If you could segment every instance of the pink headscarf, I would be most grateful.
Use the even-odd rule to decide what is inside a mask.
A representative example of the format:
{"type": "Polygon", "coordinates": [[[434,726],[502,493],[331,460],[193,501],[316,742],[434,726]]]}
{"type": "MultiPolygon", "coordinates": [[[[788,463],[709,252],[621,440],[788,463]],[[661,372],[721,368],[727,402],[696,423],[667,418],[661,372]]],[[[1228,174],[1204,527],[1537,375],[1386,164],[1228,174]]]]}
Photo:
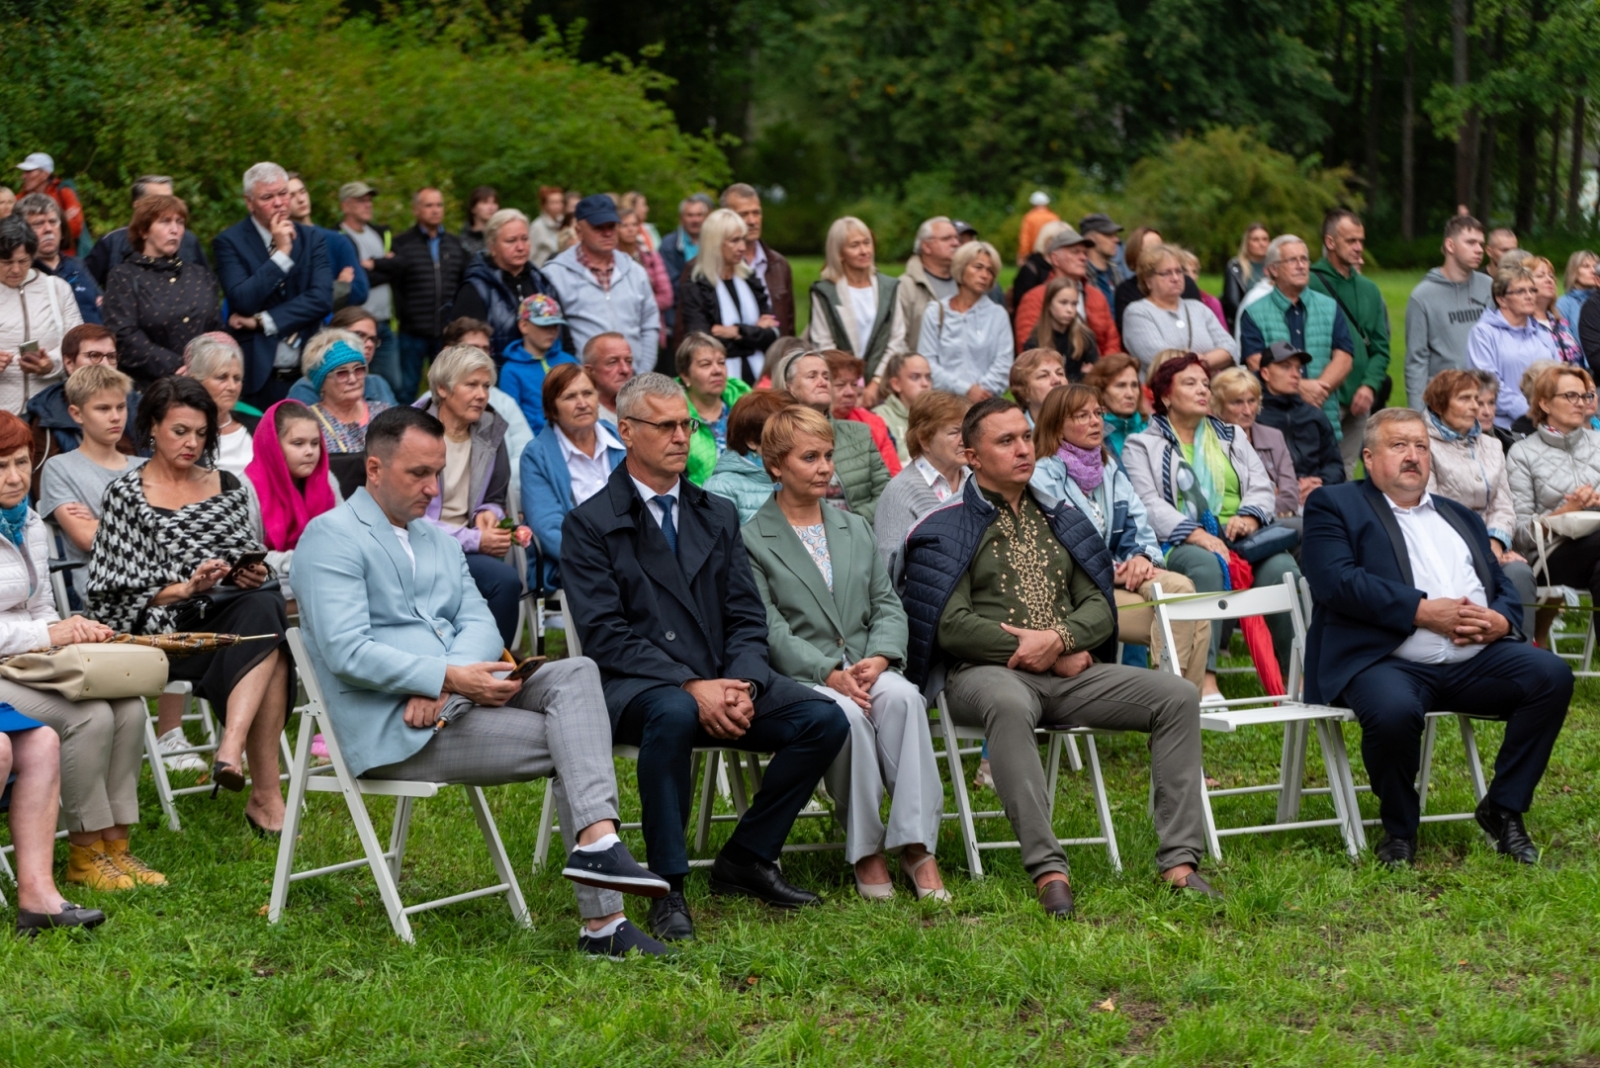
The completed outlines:
{"type": "Polygon", "coordinates": [[[244,472],[257,491],[261,506],[266,548],[275,551],[290,551],[295,548],[302,533],[311,519],[334,508],[338,502],[328,479],[328,456],[325,445],[320,451],[315,469],[305,481],[304,493],[297,487],[287,465],[276,429],[276,412],[281,406],[300,402],[284,401],[268,407],[253,435],[254,456],[244,472]]]}

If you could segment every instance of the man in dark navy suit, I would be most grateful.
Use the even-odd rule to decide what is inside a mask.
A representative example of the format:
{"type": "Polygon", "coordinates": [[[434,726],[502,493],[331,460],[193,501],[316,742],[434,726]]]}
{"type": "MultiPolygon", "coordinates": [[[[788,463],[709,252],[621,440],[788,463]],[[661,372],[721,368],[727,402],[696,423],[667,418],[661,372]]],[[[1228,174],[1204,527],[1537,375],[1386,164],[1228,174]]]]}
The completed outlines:
{"type": "Polygon", "coordinates": [[[1363,729],[1362,752],[1386,834],[1376,856],[1391,867],[1413,862],[1421,810],[1416,785],[1426,713],[1437,708],[1507,721],[1491,784],[1475,815],[1500,852],[1530,865],[1539,857],[1522,821],[1564,721],[1575,683],[1570,669],[1562,659],[1527,642],[1521,601],[1491,550],[1484,522],[1465,506],[1427,493],[1430,468],[1429,437],[1421,414],[1404,408],[1376,412],[1366,426],[1363,453],[1367,479],[1314,491],[1306,503],[1302,564],[1316,603],[1307,642],[1306,699],[1351,707],[1363,729]]]}
{"type": "Polygon", "coordinates": [[[768,661],[766,609],[753,579],[733,503],[702,490],[683,477],[694,424],[681,386],[662,374],[649,373],[626,382],[617,396],[620,435],[629,452],[605,487],[569,514],[563,524],[561,570],[583,653],[599,665],[615,741],[639,747],[638,775],[648,867],[673,887],[651,907],[647,925],[658,940],[675,941],[693,938],[692,921],[681,890],[688,866],[685,836],[692,795],[691,768],[694,747],[721,746],[775,754],[763,773],[762,785],[711,869],[711,892],[749,896],[778,907],[795,908],[820,901],[815,894],[787,882],[776,864],[792,824],[849,736],[848,721],[835,702],[772,670],[768,661]]]}
{"type": "Polygon", "coordinates": [[[293,222],[289,215],[289,179],[286,171],[275,163],[261,162],[246,171],[242,185],[249,216],[217,236],[212,246],[217,275],[227,302],[229,329],[244,353],[243,401],[263,409],[286,397],[291,386],[301,376],[300,353],[303,345],[333,310],[333,279],[328,250],[316,228],[293,222]]]}

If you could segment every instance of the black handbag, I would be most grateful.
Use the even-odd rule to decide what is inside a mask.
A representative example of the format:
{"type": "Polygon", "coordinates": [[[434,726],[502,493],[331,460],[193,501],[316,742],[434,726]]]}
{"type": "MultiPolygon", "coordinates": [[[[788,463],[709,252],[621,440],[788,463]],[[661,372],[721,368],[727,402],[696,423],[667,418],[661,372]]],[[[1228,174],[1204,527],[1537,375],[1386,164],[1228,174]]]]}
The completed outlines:
{"type": "Polygon", "coordinates": [[[173,605],[174,612],[173,621],[175,630],[182,631],[204,630],[209,621],[221,614],[229,604],[248,594],[268,590],[281,592],[280,581],[273,576],[253,590],[235,585],[231,586],[217,585],[204,593],[173,605]]]}

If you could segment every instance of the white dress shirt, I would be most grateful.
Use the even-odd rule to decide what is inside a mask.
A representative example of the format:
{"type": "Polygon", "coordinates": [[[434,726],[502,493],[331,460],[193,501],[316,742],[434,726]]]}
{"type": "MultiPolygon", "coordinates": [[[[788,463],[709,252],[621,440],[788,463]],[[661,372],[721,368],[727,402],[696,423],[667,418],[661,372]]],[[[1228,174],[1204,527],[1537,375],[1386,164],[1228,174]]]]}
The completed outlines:
{"type": "Polygon", "coordinates": [[[959,469],[958,480],[956,486],[951,486],[948,480],[924,457],[919,456],[913,461],[913,465],[932,490],[940,504],[962,491],[970,474],[970,470],[964,466],[959,469]]]}
{"type": "MultiPolygon", "coordinates": [[[[295,262],[289,255],[274,248],[271,232],[251,214],[250,220],[270,253],[269,259],[287,276],[294,266],[295,262]]],[[[280,337],[274,361],[274,369],[297,367],[299,363],[299,351],[280,337]]],[[[263,333],[268,336],[277,336],[277,327],[269,311],[262,310],[256,317],[263,333]]]]}
{"type": "MultiPolygon", "coordinates": [[[[630,475],[637,492],[646,504],[648,512],[655,520],[659,527],[662,521],[662,506],[655,500],[657,491],[630,475]]],[[[665,495],[673,499],[673,523],[675,531],[681,532],[681,503],[680,496],[681,478],[665,495]]]]}
{"type": "MultiPolygon", "coordinates": [[[[1424,591],[1426,598],[1466,598],[1474,604],[1488,606],[1486,592],[1474,566],[1469,546],[1457,531],[1438,511],[1429,493],[1413,508],[1403,508],[1386,497],[1404,538],[1412,569],[1414,586],[1424,591]]],[[[1393,653],[1396,657],[1423,664],[1459,663],[1478,655],[1486,646],[1479,644],[1456,646],[1449,638],[1419,626],[1393,653]]]]}
{"type": "Polygon", "coordinates": [[[595,425],[596,438],[594,456],[587,455],[574,445],[559,427],[555,428],[560,449],[569,471],[574,506],[580,505],[604,488],[611,474],[606,449],[623,447],[607,424],[597,421],[595,425]]]}
{"type": "Polygon", "coordinates": [[[415,552],[411,544],[408,528],[391,524],[391,528],[394,532],[401,546],[411,561],[413,574],[415,578],[416,561],[415,552]]]}

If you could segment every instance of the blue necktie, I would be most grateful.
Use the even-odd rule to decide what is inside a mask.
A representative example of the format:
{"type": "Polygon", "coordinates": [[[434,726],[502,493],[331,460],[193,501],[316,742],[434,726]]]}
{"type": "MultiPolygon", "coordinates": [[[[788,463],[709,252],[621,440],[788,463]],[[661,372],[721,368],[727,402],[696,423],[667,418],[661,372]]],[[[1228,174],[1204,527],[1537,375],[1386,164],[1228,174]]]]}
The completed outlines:
{"type": "Polygon", "coordinates": [[[663,494],[655,496],[652,501],[661,508],[661,530],[672,552],[676,557],[678,550],[678,540],[677,533],[673,518],[673,506],[676,500],[670,495],[663,494]]]}

